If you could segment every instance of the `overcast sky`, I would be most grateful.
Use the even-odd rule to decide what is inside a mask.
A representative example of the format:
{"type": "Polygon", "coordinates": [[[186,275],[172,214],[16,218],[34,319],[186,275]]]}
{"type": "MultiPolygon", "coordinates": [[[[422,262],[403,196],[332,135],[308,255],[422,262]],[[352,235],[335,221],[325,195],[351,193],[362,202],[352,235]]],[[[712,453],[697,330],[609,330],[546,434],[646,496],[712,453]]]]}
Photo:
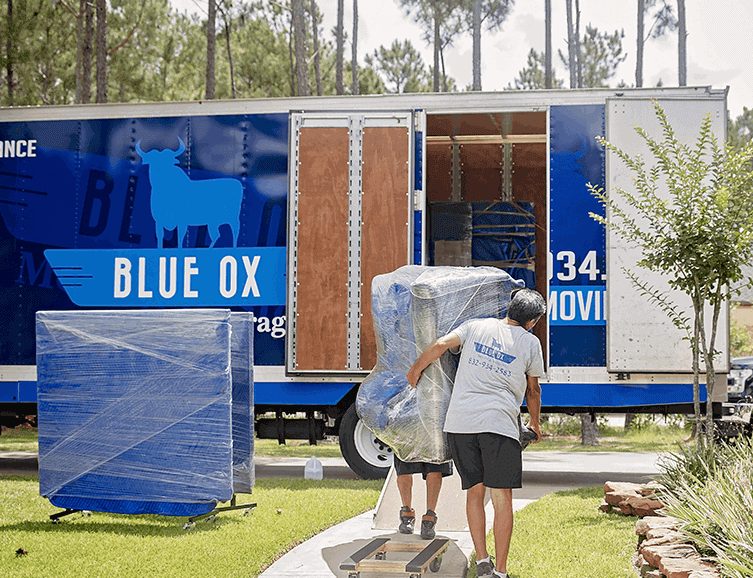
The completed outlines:
{"type": "MultiPolygon", "coordinates": [[[[743,113],[743,106],[753,110],[753,64],[751,60],[753,17],[753,0],[686,0],[687,26],[687,85],[710,85],[716,88],[729,87],[728,105],[732,119],[743,113]]],[[[485,33],[482,44],[482,90],[500,90],[513,83],[520,70],[525,67],[530,47],[542,52],[544,48],[544,0],[517,0],[501,30],[493,34],[485,33]]],[[[388,46],[395,40],[409,40],[420,51],[427,66],[434,63],[432,48],[423,42],[421,29],[400,9],[396,0],[359,0],[358,50],[360,63],[364,65],[364,55],[372,52],[381,45],[388,46]]],[[[627,58],[609,84],[615,87],[622,79],[629,85],[635,84],[635,60],[636,0],[580,0],[581,30],[589,23],[604,33],[624,29],[623,49],[627,54],[627,58]]],[[[644,50],[644,86],[654,86],[660,81],[666,86],[676,86],[678,81],[677,32],[670,32],[665,38],[648,41],[644,50]]],[[[456,79],[460,89],[472,83],[471,34],[465,33],[445,52],[445,64],[448,74],[456,79]]],[[[552,0],[552,22],[553,64],[557,77],[569,84],[569,77],[557,54],[558,49],[565,52],[566,26],[565,1],[552,0]]],[[[324,19],[323,25],[327,38],[336,23],[337,0],[317,0],[324,19]]],[[[206,0],[171,0],[172,5],[182,11],[206,13],[206,0]]],[[[352,0],[345,0],[345,28],[352,31],[352,0]]],[[[677,2],[669,0],[676,11],[677,2]]]]}

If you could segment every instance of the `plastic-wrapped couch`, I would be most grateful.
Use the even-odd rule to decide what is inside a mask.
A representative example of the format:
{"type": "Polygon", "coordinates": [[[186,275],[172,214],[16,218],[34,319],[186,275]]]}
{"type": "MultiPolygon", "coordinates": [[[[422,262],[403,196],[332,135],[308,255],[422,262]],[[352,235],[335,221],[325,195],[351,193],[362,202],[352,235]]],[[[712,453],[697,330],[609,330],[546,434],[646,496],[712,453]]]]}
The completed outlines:
{"type": "Polygon", "coordinates": [[[517,281],[500,269],[489,267],[431,267],[408,265],[387,274],[375,276],[372,282],[372,308],[377,345],[377,361],[375,367],[360,387],[356,402],[356,409],[360,419],[378,438],[389,445],[401,460],[440,463],[450,460],[449,449],[442,429],[452,390],[458,357],[448,352],[424,371],[417,388],[411,388],[405,374],[421,352],[433,341],[470,319],[489,317],[503,318],[506,314],[511,291],[524,286],[523,281],[517,281]]]}
{"type": "Polygon", "coordinates": [[[40,494],[59,508],[130,514],[148,513],[175,516],[198,516],[212,511],[218,502],[232,499],[234,491],[250,492],[253,482],[252,323],[246,314],[232,314],[225,310],[122,310],[114,311],[54,311],[37,313],[37,349],[40,494]]]}

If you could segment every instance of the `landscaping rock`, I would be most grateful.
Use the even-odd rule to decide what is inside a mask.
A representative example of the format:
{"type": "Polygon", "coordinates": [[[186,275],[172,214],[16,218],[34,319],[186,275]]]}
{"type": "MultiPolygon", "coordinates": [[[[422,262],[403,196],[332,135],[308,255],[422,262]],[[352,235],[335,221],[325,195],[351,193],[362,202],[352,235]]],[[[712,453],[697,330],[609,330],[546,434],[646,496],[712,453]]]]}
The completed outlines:
{"type": "Polygon", "coordinates": [[[712,563],[702,558],[692,544],[687,543],[687,538],[679,532],[681,521],[675,518],[664,516],[648,516],[643,518],[636,523],[636,533],[639,537],[638,554],[636,558],[636,566],[644,578],[720,578],[721,574],[717,567],[712,563]]]}
{"type": "Polygon", "coordinates": [[[605,512],[617,512],[625,515],[646,516],[656,515],[665,506],[655,497],[657,490],[661,487],[657,484],[641,484],[607,481],[604,486],[606,496],[599,509],[605,512]]]}
{"type": "Polygon", "coordinates": [[[613,512],[641,517],[636,522],[635,531],[638,536],[638,551],[633,564],[643,578],[721,578],[721,573],[715,565],[700,556],[695,548],[679,530],[682,521],[673,517],[662,515],[664,505],[656,498],[663,486],[656,483],[640,484],[610,481],[604,484],[605,496],[599,508],[605,512],[613,512]]]}

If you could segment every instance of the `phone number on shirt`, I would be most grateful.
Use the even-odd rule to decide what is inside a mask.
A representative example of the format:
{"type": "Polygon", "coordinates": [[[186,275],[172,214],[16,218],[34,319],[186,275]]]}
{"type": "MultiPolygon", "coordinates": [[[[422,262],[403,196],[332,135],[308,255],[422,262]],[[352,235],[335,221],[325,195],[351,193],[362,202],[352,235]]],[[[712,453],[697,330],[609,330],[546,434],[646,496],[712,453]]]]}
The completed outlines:
{"type": "Polygon", "coordinates": [[[509,370],[498,366],[488,362],[474,357],[470,357],[468,361],[469,365],[477,366],[492,372],[500,374],[508,377],[512,376],[512,372],[509,370]]]}

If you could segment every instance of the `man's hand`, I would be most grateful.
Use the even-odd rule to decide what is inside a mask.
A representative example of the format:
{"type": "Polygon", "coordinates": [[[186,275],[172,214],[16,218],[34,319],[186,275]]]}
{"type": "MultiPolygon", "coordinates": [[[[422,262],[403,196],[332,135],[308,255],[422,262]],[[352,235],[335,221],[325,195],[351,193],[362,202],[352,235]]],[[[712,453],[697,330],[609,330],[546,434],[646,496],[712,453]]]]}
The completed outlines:
{"type": "Polygon", "coordinates": [[[542,439],[542,434],[540,430],[540,426],[538,423],[534,424],[529,422],[526,427],[531,430],[535,432],[537,435],[537,439],[530,443],[539,443],[542,439]]]}
{"type": "Polygon", "coordinates": [[[460,339],[456,334],[451,334],[439,338],[430,344],[413,364],[406,375],[408,381],[412,387],[416,387],[423,371],[433,362],[440,358],[444,352],[453,347],[457,347],[461,345],[460,339]]]}
{"type": "Polygon", "coordinates": [[[411,367],[406,376],[409,383],[413,388],[417,387],[417,384],[421,376],[422,372],[417,370],[415,367],[411,367]]]}

